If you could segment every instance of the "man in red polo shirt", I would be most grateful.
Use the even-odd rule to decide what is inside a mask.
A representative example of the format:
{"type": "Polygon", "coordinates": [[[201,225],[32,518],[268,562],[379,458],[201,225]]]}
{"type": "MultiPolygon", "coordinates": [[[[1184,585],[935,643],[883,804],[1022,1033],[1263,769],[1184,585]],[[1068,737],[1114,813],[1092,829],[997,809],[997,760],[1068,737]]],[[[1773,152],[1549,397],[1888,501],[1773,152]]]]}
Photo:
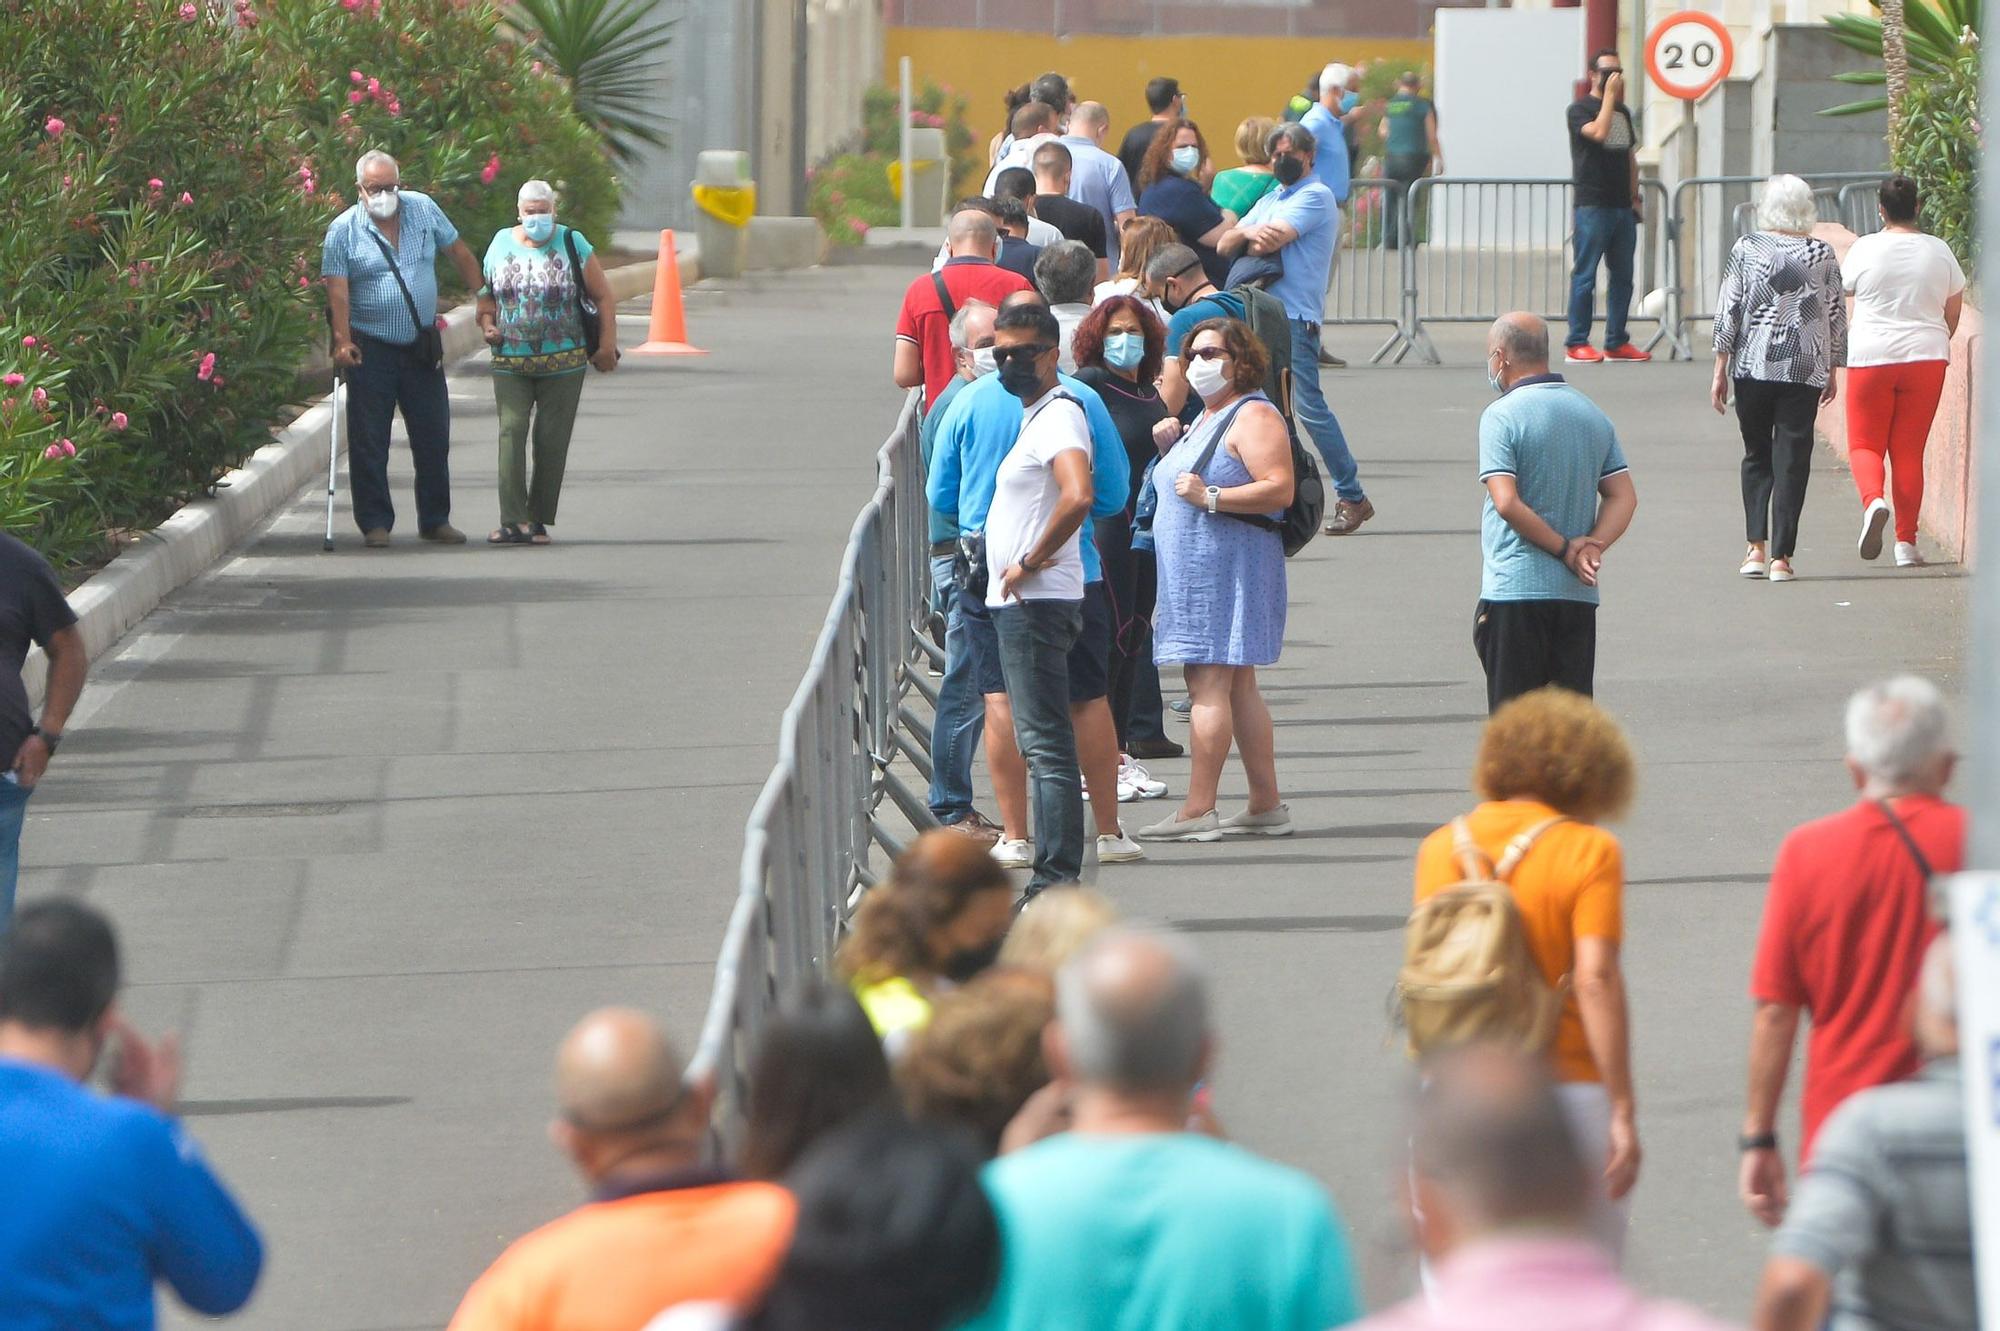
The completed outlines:
{"type": "Polygon", "coordinates": [[[897,325],[893,367],[894,383],[900,388],[923,387],[926,405],[935,401],[956,372],[948,325],[958,306],[973,298],[997,307],[1008,294],[1034,288],[1025,278],[994,264],[999,235],[991,214],[969,208],[953,213],[947,233],[950,256],[941,268],[916,278],[906,291],[897,325]]]}
{"type": "Polygon", "coordinates": [[[1850,700],[1846,716],[1847,766],[1862,798],[1848,810],[1799,827],[1784,840],[1774,866],[1750,984],[1756,1006],[1750,1050],[1749,1099],[1741,1141],[1740,1193],[1753,1215],[1772,1227],[1781,1222],[1787,1201],[1786,1173],[1775,1134],[1776,1117],[1801,1012],[1812,1020],[1801,1105],[1803,1166],[1821,1123],[1850,1094],[1913,1075],[1919,1064],[1908,1008],[1926,948],[1940,927],[1928,901],[1930,878],[1962,868],[1966,820],[1964,810],[1941,798],[1954,768],[1942,698],[1934,684],[1903,675],[1862,690],[1850,700]]]}

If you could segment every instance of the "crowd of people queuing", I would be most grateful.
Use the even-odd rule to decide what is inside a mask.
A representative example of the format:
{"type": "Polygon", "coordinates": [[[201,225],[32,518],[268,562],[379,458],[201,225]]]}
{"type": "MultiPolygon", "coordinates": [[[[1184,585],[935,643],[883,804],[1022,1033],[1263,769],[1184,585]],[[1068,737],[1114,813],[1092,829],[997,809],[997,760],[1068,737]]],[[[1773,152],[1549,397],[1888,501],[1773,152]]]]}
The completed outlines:
{"type": "MultiPolygon", "coordinates": [[[[1550,369],[1550,330],[1536,315],[1507,314],[1488,333],[1489,406],[1478,431],[1486,564],[1474,631],[1492,708],[1472,769],[1480,803],[1421,843],[1414,863],[1414,921],[1500,895],[1534,1034],[1426,1043],[1414,1025],[1404,1198],[1423,1278],[1417,1295],[1367,1320],[1341,1215],[1319,1182],[1231,1142],[1211,1103],[1218,1039],[1204,965],[1187,938],[1128,919],[1081,881],[1087,863],[1143,859],[1143,843],[1292,833],[1257,671],[1278,659],[1287,615],[1286,558],[1319,522],[1304,427],[1335,491],[1322,531],[1349,536],[1374,515],[1319,379],[1321,305],[1339,250],[1353,71],[1328,65],[1290,116],[1238,127],[1239,169],[1217,173],[1174,79],[1147,85],[1151,116],[1107,150],[1108,115],[1047,74],[1015,106],[984,193],[956,206],[936,268],[912,281],[898,323],[894,380],[921,393],[933,577],[943,650],[929,803],[942,827],[918,836],[862,901],[828,978],[790,995],[761,1032],[738,1128],[715,1150],[715,1093],[650,1014],[616,1007],[588,1014],[556,1050],[552,1136],[591,1200],[510,1245],[466,1291],[452,1331],[1019,1328],[1713,1328],[1707,1316],[1642,1297],[1619,1276],[1629,1202],[1644,1170],[1624,972],[1623,847],[1611,829],[1637,780],[1623,732],[1592,697],[1598,573],[1638,502],[1609,418],[1550,369]],[[1192,751],[1186,796],[1161,819],[1127,830],[1120,807],[1169,794],[1140,760],[1183,752],[1166,734],[1160,666],[1182,668],[1192,751]],[[999,822],[973,807],[972,759],[984,739],[999,822]],[[1233,748],[1250,791],[1240,811],[1218,808],[1221,771],[1233,748]]],[[[1795,830],[1778,850],[1757,947],[1739,1193],[1776,1236],[1750,1315],[1758,1329],[1976,1326],[1953,976],[1929,883],[1962,865],[1966,815],[1943,797],[1955,762],[1939,690],[1905,675],[1855,693],[1844,726],[1856,804],[1795,830]],[[1810,1022],[1796,1188],[1776,1128],[1800,1018],[1810,1022]]],[[[0,1327],[151,1326],[156,1279],[205,1315],[242,1307],[263,1266],[258,1234],[172,1116],[180,1072],[171,1040],[150,1044],[119,1012],[120,955],[109,921],[81,902],[45,898],[7,922],[12,864],[0,918],[0,1327]]],[[[1736,393],[1753,570],[1787,577],[1816,409],[1849,362],[1866,558],[1894,519],[1899,563],[1913,562],[1922,446],[1964,275],[1915,225],[1915,188],[1899,177],[1881,188],[1885,232],[1841,261],[1810,232],[1811,192],[1778,176],[1731,262],[1716,323],[1716,408],[1736,393]]],[[[553,225],[554,192],[534,181],[487,257],[481,321],[504,367],[501,545],[546,540],[583,367],[616,364],[611,318],[594,350],[569,316],[521,294],[600,286],[595,260],[553,225]]],[[[396,404],[428,410],[423,358],[376,333],[400,301],[352,299],[345,282],[394,276],[379,224],[401,218],[413,250],[464,248],[379,153],[361,163],[364,202],[328,238],[366,450],[396,404]]],[[[82,683],[81,649],[59,590],[26,563],[8,639],[48,646],[54,682],[39,726],[22,705],[1,711],[32,787],[82,683]]],[[[1571,130],[1608,152],[1623,131],[1615,52],[1593,61],[1599,106],[1571,130]]],[[[1435,164],[1436,117],[1408,78],[1401,149],[1406,173],[1435,164]]],[[[418,479],[422,534],[449,542],[441,439],[418,479]]],[[[356,504],[371,544],[394,518],[356,504]]]]}

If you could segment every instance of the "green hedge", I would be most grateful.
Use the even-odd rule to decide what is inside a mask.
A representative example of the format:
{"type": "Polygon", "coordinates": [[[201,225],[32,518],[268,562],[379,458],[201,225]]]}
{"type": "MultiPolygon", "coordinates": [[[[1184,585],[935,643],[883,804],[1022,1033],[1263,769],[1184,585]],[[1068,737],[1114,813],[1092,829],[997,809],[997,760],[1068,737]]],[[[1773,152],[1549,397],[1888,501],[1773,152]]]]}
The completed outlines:
{"type": "Polygon", "coordinates": [[[325,332],[317,279],[320,241],[329,220],[351,201],[353,159],[372,146],[397,154],[407,182],[438,197],[477,253],[514,212],[517,184],[539,174],[566,190],[564,217],[600,236],[616,206],[616,186],[597,137],[576,115],[565,86],[504,37],[488,0],[3,0],[0,6],[0,350],[0,525],[65,565],[101,559],[116,533],[152,526],[270,439],[271,425],[297,393],[297,368],[325,332]]]}

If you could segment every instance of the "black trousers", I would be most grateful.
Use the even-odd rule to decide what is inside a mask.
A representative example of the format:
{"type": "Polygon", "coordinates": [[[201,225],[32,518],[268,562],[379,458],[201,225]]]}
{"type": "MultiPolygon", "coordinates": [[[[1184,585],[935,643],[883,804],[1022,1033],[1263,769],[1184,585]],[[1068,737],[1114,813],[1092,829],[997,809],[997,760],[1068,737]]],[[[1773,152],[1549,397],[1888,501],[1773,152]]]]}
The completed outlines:
{"type": "Polygon", "coordinates": [[[450,411],[444,370],[415,364],[404,347],[359,333],[355,339],[362,352],[362,364],[349,371],[347,401],[349,476],[354,519],[359,530],[393,529],[396,520],[387,473],[394,415],[400,407],[409,437],[415,472],[415,491],[419,531],[429,531],[448,523],[451,504],[449,466],[450,411]]]}
{"type": "MultiPolygon", "coordinates": [[[[1431,158],[1426,154],[1389,154],[1385,159],[1384,176],[1402,184],[1402,189],[1386,192],[1391,205],[1385,210],[1383,243],[1386,248],[1397,249],[1400,245],[1402,215],[1409,210],[1409,189],[1429,172],[1431,158]]],[[[1413,241],[1421,239],[1424,229],[1424,220],[1413,216],[1410,220],[1413,241]]]]}
{"type": "Polygon", "coordinates": [[[1566,600],[1481,601],[1476,604],[1473,643],[1486,675],[1489,712],[1516,696],[1549,685],[1558,685],[1588,696],[1593,694],[1596,605],[1566,600]]]}
{"type": "Polygon", "coordinates": [[[1789,558],[1794,554],[1814,449],[1814,429],[1821,390],[1812,386],[1739,378],[1734,381],[1737,414],[1745,450],[1741,474],[1747,541],[1769,541],[1769,558],[1789,558]]]}

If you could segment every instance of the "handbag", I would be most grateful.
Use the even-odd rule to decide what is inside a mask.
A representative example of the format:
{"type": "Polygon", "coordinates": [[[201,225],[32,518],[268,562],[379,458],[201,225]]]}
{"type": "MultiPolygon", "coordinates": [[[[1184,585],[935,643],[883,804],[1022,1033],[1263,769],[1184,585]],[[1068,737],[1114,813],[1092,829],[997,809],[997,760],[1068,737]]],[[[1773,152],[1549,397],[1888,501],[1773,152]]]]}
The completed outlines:
{"type": "Polygon", "coordinates": [[[600,310],[595,301],[591,299],[583,282],[583,266],[578,253],[573,229],[563,227],[564,244],[570,261],[571,275],[574,284],[582,331],[582,339],[588,355],[595,358],[601,344],[600,310]]]}
{"type": "Polygon", "coordinates": [[[412,294],[401,273],[394,253],[380,234],[372,230],[368,233],[382,252],[405,302],[408,312],[417,331],[416,340],[405,350],[405,354],[420,367],[431,370],[441,369],[444,361],[442,332],[433,323],[427,325],[419,314],[412,294]]]}

